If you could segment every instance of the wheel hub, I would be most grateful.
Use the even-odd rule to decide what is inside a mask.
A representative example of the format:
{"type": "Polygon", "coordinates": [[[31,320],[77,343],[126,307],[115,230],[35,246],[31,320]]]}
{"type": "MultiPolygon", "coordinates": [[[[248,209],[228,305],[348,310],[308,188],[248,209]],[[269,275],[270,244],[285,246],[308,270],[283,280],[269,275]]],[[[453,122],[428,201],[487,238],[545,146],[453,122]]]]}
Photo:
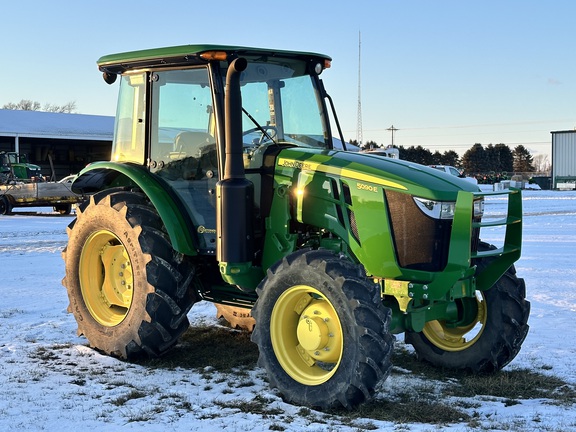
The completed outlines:
{"type": "Polygon", "coordinates": [[[104,281],[102,287],[102,292],[105,300],[108,304],[123,307],[129,307],[132,296],[133,278],[129,259],[125,249],[122,245],[113,246],[107,243],[100,252],[101,258],[105,271],[104,281]]]}
{"type": "Polygon", "coordinates": [[[316,350],[324,348],[328,341],[328,327],[324,321],[318,317],[310,318],[306,316],[300,319],[297,329],[297,335],[300,345],[306,350],[316,350]]]}
{"type": "Polygon", "coordinates": [[[102,325],[110,327],[119,324],[126,316],[132,304],[134,281],[131,262],[126,249],[117,236],[108,230],[101,230],[93,233],[86,239],[81,254],[79,268],[80,285],[84,302],[92,317],[102,325]]]}
{"type": "Polygon", "coordinates": [[[325,382],[336,372],[343,355],[343,330],[337,313],[333,305],[317,290],[309,286],[301,285],[296,285],[283,293],[277,301],[271,316],[271,335],[274,352],[283,368],[292,378],[301,383],[308,385],[318,385],[325,382]]]}

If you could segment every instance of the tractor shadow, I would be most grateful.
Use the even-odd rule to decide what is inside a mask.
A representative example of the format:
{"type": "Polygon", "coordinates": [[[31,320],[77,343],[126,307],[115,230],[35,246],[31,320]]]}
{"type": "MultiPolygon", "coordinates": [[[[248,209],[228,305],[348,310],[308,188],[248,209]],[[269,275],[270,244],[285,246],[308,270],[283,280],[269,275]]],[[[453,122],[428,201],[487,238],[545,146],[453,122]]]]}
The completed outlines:
{"type": "Polygon", "coordinates": [[[176,346],[160,358],[142,360],[137,363],[145,366],[169,369],[179,368],[196,369],[202,369],[208,367],[221,373],[233,372],[239,368],[246,369],[252,369],[256,367],[258,356],[258,347],[250,341],[251,333],[232,329],[217,325],[191,326],[180,338],[176,346]]]}

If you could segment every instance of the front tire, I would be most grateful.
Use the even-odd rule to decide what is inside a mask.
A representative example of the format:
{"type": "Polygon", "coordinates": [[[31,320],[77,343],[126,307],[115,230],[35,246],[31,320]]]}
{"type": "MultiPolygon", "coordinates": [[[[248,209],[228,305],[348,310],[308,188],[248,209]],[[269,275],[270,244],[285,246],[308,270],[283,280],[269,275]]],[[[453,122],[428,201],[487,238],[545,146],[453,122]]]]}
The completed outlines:
{"type": "Polygon", "coordinates": [[[63,253],[66,275],[62,282],[67,289],[70,302],[69,310],[74,316],[78,324],[78,335],[85,335],[92,347],[111,355],[131,359],[144,355],[157,356],[162,354],[175,344],[178,338],[189,326],[186,314],[197,299],[189,288],[193,273],[183,256],[173,250],[157,213],[142,194],[115,189],[98,193],[78,208],[76,219],[68,227],[69,242],[63,253]]]}
{"type": "Polygon", "coordinates": [[[12,205],[9,198],[5,195],[1,195],[3,196],[0,196],[0,215],[11,215],[12,213],[12,205]]]}
{"type": "Polygon", "coordinates": [[[54,206],[53,205],[53,210],[61,215],[68,215],[70,214],[72,209],[72,205],[70,204],[58,204],[54,206]]]}
{"type": "Polygon", "coordinates": [[[287,402],[323,409],[341,406],[351,408],[371,398],[377,387],[389,374],[391,367],[392,337],[388,332],[390,310],[382,306],[379,289],[365,278],[362,269],[328,251],[318,250],[304,250],[289,255],[270,269],[266,278],[257,289],[259,297],[252,311],[256,322],[252,340],[258,345],[260,354],[258,364],[267,370],[271,386],[278,388],[287,402]]]}
{"type": "MultiPolygon", "coordinates": [[[[524,280],[516,276],[514,267],[512,265],[491,288],[483,292],[477,291],[476,304],[469,302],[461,305],[475,308],[475,319],[468,326],[452,327],[441,321],[433,321],[426,323],[422,332],[407,332],[405,338],[407,343],[412,344],[419,358],[441,368],[465,370],[475,373],[491,373],[500,370],[514,359],[518,353],[529,329],[527,322],[530,310],[530,304],[527,300],[524,280]]],[[[495,247],[482,242],[479,249],[487,250],[495,247]]],[[[477,263],[480,270],[487,265],[485,260],[477,263]]]]}

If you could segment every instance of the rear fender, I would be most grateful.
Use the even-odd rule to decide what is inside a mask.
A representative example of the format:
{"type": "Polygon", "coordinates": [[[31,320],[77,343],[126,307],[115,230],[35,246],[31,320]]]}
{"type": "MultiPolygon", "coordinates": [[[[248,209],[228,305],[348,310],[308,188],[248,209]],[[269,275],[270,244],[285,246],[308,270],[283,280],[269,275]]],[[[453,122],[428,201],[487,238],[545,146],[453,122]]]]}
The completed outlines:
{"type": "Polygon", "coordinates": [[[138,187],[146,195],[158,212],[166,228],[173,248],[180,253],[192,256],[197,254],[197,243],[187,227],[195,226],[181,201],[162,180],[152,174],[142,166],[133,164],[109,162],[95,162],[82,170],[72,185],[72,190],[77,193],[90,194],[113,187],[138,187]]]}

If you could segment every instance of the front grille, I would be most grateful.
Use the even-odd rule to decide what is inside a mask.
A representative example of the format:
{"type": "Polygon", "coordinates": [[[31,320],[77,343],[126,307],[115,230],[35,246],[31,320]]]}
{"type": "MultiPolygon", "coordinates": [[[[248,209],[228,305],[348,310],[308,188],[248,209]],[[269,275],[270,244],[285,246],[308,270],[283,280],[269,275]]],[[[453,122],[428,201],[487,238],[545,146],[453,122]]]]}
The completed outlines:
{"type": "MultiPolygon", "coordinates": [[[[342,187],[344,197],[344,201],[347,207],[348,222],[351,230],[351,233],[355,240],[360,244],[360,239],[358,231],[356,219],[355,214],[353,210],[351,210],[352,204],[352,199],[349,187],[349,185],[343,182],[342,187]]],[[[339,216],[341,215],[341,211],[342,210],[338,209],[339,216]]]]}
{"type": "Polygon", "coordinates": [[[426,271],[442,271],[447,263],[452,223],[451,219],[434,219],[427,216],[419,209],[410,195],[393,191],[386,190],[385,195],[388,206],[388,210],[391,223],[391,228],[399,266],[403,268],[426,271]]]}

